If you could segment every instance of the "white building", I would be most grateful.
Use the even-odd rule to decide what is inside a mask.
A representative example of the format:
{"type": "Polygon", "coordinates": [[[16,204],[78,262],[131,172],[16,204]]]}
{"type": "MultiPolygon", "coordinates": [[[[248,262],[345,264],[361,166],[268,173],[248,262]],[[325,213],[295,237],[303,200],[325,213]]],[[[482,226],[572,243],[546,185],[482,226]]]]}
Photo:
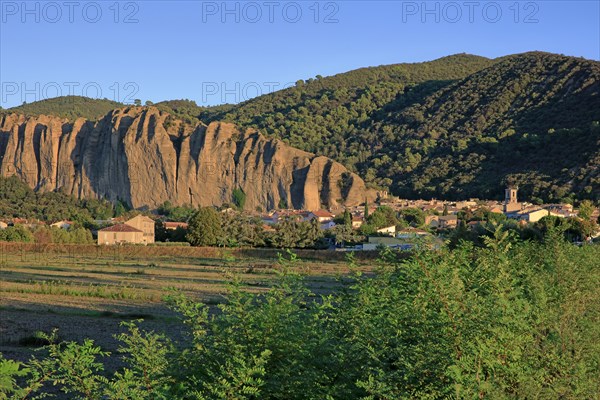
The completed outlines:
{"type": "Polygon", "coordinates": [[[391,225],[393,226],[384,227],[377,230],[377,233],[385,234],[390,236],[394,236],[396,232],[396,227],[395,225],[391,225]]]}
{"type": "Polygon", "coordinates": [[[531,223],[536,222],[549,215],[549,211],[544,209],[539,209],[537,210],[525,210],[520,212],[515,215],[517,215],[517,219],[531,223]]]}
{"type": "Polygon", "coordinates": [[[67,230],[71,228],[71,227],[74,223],[71,221],[65,220],[61,220],[63,221],[54,222],[56,223],[51,224],[51,227],[54,227],[63,229],[67,230]]]}

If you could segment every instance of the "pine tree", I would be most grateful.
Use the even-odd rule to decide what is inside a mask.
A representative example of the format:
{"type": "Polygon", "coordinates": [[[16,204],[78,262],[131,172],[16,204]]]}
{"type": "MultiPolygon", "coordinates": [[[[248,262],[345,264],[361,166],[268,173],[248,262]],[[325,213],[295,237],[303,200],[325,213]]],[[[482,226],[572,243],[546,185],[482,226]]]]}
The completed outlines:
{"type": "Polygon", "coordinates": [[[348,226],[352,226],[352,217],[349,211],[347,210],[345,210],[344,213],[344,225],[348,226]]]}

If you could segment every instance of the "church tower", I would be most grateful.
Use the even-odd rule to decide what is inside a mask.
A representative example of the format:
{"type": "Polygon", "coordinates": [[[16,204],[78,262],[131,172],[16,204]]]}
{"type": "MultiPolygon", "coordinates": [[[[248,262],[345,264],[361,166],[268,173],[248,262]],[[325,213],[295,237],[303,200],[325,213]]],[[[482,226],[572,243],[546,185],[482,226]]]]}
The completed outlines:
{"type": "Polygon", "coordinates": [[[521,209],[521,204],[517,201],[517,196],[518,186],[508,186],[505,190],[504,208],[504,212],[507,213],[518,211],[521,209]]]}
{"type": "Polygon", "coordinates": [[[517,187],[510,186],[505,189],[505,204],[513,204],[518,202],[517,199],[517,195],[518,187],[517,187]]]}

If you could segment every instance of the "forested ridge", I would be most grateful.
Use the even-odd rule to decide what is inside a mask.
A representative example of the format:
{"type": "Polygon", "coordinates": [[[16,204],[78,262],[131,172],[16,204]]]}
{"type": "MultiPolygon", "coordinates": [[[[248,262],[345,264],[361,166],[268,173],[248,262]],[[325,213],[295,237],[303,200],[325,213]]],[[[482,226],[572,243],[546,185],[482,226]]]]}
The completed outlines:
{"type": "Polygon", "coordinates": [[[461,198],[470,196],[493,197],[502,181],[520,184],[521,194],[530,199],[538,196],[546,200],[559,201],[573,192],[582,197],[598,198],[600,194],[600,175],[597,167],[600,161],[600,63],[548,54],[532,53],[507,58],[491,67],[439,91],[422,102],[398,112],[388,112],[384,119],[373,124],[373,131],[392,125],[397,140],[383,141],[382,154],[405,154],[402,170],[378,170],[395,178],[394,187],[400,193],[461,198]]]}
{"type": "Polygon", "coordinates": [[[225,120],[258,128],[268,134],[278,136],[294,147],[320,154],[326,154],[359,172],[362,165],[374,152],[376,135],[368,135],[369,124],[391,106],[402,108],[415,103],[454,81],[463,78],[492,64],[492,60],[476,56],[461,54],[425,63],[403,64],[365,68],[325,78],[320,77],[296,82],[296,86],[253,99],[227,110],[208,109],[199,115],[202,121],[225,120]]]}
{"type": "Polygon", "coordinates": [[[46,115],[53,115],[73,120],[80,117],[92,120],[102,117],[112,110],[117,108],[124,107],[125,104],[106,99],[95,99],[79,96],[63,96],[29,103],[25,103],[20,106],[14,107],[4,111],[12,112],[22,114],[29,116],[46,115]]]}
{"type": "Polygon", "coordinates": [[[406,197],[437,197],[455,199],[470,197],[497,198],[506,183],[515,183],[521,186],[521,195],[531,200],[560,201],[570,196],[596,198],[600,197],[600,178],[597,166],[600,162],[600,63],[593,61],[547,53],[533,52],[490,60],[467,55],[450,56],[430,63],[400,65],[353,71],[341,76],[300,83],[293,88],[260,97],[239,105],[229,111],[216,114],[205,113],[204,119],[218,118],[256,127],[295,146],[334,158],[375,186],[391,189],[392,193],[406,197]]]}
{"type": "Polygon", "coordinates": [[[499,198],[506,183],[519,184],[521,197],[533,201],[566,201],[570,198],[600,199],[600,62],[541,52],[531,52],[493,59],[461,54],[423,63],[401,64],[364,68],[333,76],[299,80],[294,87],[261,96],[239,104],[213,107],[200,107],[190,100],[176,100],[157,103],[157,107],[187,121],[229,121],[245,127],[254,127],[295,147],[332,158],[358,174],[371,186],[386,189],[401,197],[460,199],[469,197],[499,198]]]}

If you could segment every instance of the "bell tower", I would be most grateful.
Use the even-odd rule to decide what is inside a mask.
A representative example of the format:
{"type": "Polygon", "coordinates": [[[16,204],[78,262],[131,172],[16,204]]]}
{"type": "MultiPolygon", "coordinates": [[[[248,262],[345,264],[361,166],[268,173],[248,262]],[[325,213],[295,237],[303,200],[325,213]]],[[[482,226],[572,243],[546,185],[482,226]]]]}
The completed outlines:
{"type": "Polygon", "coordinates": [[[521,209],[521,205],[518,201],[517,196],[518,186],[509,186],[505,189],[504,210],[505,213],[509,213],[518,211],[521,209]]]}
{"type": "Polygon", "coordinates": [[[517,197],[517,195],[518,187],[514,186],[510,186],[505,189],[505,204],[513,204],[518,202],[517,197]]]}

